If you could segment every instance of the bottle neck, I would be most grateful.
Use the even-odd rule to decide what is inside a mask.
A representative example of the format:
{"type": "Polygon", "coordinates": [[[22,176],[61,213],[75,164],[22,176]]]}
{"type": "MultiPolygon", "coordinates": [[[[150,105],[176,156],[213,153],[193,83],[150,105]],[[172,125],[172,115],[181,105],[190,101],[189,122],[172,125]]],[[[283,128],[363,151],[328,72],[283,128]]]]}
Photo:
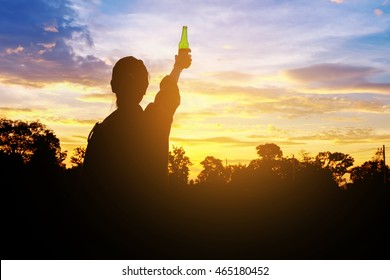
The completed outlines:
{"type": "Polygon", "coordinates": [[[181,37],[181,39],[179,43],[179,49],[188,49],[189,47],[189,45],[187,35],[187,27],[185,26],[183,26],[181,37]]]}

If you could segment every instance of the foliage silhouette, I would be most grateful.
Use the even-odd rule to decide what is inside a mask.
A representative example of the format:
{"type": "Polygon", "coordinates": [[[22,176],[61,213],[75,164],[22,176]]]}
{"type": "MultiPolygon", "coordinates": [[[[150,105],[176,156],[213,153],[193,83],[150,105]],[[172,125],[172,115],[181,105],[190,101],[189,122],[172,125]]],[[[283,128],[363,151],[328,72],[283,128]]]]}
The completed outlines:
{"type": "Polygon", "coordinates": [[[268,143],[266,144],[257,146],[256,149],[259,156],[261,158],[264,160],[270,160],[279,159],[281,158],[283,154],[279,146],[273,143],[268,143]]]}
{"type": "Polygon", "coordinates": [[[74,149],[72,157],[70,159],[70,163],[72,164],[72,168],[78,168],[82,166],[85,157],[86,149],[83,147],[78,147],[74,149]]]}
{"type": "Polygon", "coordinates": [[[216,158],[212,156],[208,156],[200,163],[203,167],[203,169],[199,174],[197,178],[197,183],[202,184],[206,183],[213,184],[220,184],[226,182],[226,171],[222,163],[222,160],[216,158]]]}
{"type": "Polygon", "coordinates": [[[349,184],[348,189],[358,188],[367,188],[367,186],[378,187],[385,187],[389,180],[390,172],[388,167],[384,165],[384,160],[379,156],[378,151],[375,156],[369,161],[364,162],[361,166],[357,166],[351,169],[350,173],[351,175],[350,177],[354,184],[349,184]]]}
{"type": "Polygon", "coordinates": [[[48,161],[52,164],[61,166],[66,156],[66,152],[61,152],[60,142],[53,132],[44,125],[38,121],[32,122],[25,122],[18,120],[0,119],[0,148],[3,153],[13,156],[19,154],[25,163],[30,163],[38,160],[40,163],[44,163],[44,161],[48,161]]]}
{"type": "MultiPolygon", "coordinates": [[[[118,216],[120,222],[126,224],[124,229],[112,223],[100,223],[101,227],[108,228],[114,241],[106,244],[97,239],[86,239],[80,230],[80,209],[75,206],[77,175],[77,166],[66,169],[62,166],[61,153],[53,132],[46,128],[40,131],[50,131],[47,138],[34,142],[28,136],[26,125],[20,127],[22,132],[9,128],[12,121],[6,119],[4,126],[14,134],[1,133],[0,162],[2,181],[2,209],[4,214],[5,243],[2,249],[2,259],[205,259],[389,259],[390,246],[386,231],[390,213],[390,184],[383,181],[385,168],[381,154],[377,154],[373,159],[351,169],[346,167],[351,160],[348,154],[324,152],[315,157],[305,156],[301,160],[281,156],[255,159],[248,165],[239,164],[223,166],[222,161],[209,155],[203,162],[202,181],[184,185],[190,161],[183,148],[174,147],[170,154],[178,165],[170,171],[180,170],[180,187],[157,189],[148,193],[141,193],[132,198],[143,202],[125,205],[132,215],[118,216]],[[334,174],[341,175],[337,168],[340,163],[343,171],[350,172],[352,181],[347,184],[347,188],[340,188],[334,174]],[[35,152],[48,155],[48,162],[32,165],[35,152]],[[331,154],[341,154],[330,164],[331,154]],[[112,246],[123,246],[124,250],[114,250],[112,246]],[[26,147],[37,147],[24,153],[26,147]],[[135,232],[128,232],[128,223],[135,232]],[[18,138],[14,141],[11,136],[16,134],[18,138]]],[[[81,147],[74,151],[78,166],[83,156],[81,147]]],[[[129,202],[128,198],[116,203],[129,202]]]]}
{"type": "Polygon", "coordinates": [[[185,154],[183,147],[172,146],[173,150],[169,151],[168,160],[168,168],[169,184],[172,186],[185,186],[188,184],[189,174],[189,168],[192,164],[189,158],[185,154]]]}
{"type": "Polygon", "coordinates": [[[316,161],[320,164],[322,168],[327,169],[331,171],[335,180],[339,185],[344,182],[346,182],[346,180],[342,177],[348,172],[348,168],[352,166],[354,161],[352,157],[347,154],[340,153],[338,152],[332,153],[328,151],[326,152],[320,152],[316,157],[316,161]]]}

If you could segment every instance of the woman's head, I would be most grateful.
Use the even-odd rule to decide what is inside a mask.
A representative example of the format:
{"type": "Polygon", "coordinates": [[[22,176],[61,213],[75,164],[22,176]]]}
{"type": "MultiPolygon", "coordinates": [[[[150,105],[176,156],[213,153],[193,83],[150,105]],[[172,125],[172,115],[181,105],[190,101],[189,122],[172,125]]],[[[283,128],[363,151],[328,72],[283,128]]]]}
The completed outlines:
{"type": "Polygon", "coordinates": [[[111,85],[112,91],[116,94],[117,100],[117,104],[118,108],[123,107],[130,105],[139,104],[146,92],[149,83],[148,80],[149,75],[145,66],[142,60],[137,59],[131,56],[130,56],[119,59],[113,67],[111,85]]]}

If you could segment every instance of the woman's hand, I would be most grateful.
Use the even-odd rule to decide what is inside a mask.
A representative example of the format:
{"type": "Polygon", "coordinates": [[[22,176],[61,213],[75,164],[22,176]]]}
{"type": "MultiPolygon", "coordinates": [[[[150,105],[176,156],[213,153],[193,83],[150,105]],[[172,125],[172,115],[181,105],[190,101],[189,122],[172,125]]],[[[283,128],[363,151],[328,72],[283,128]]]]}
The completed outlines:
{"type": "Polygon", "coordinates": [[[181,70],[189,68],[192,62],[192,58],[190,53],[191,51],[191,49],[179,49],[179,51],[178,55],[175,55],[175,63],[174,67],[176,68],[176,67],[180,69],[181,70]]]}

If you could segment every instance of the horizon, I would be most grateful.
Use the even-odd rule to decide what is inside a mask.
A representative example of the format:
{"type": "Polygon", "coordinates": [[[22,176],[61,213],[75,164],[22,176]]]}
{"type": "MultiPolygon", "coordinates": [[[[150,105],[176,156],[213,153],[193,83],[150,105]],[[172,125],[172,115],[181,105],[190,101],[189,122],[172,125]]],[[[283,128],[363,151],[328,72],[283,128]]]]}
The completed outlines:
{"type": "Polygon", "coordinates": [[[61,148],[68,151],[67,165],[75,147],[85,147],[88,134],[96,122],[101,121],[115,109],[115,98],[109,86],[113,64],[123,56],[132,55],[144,61],[150,75],[150,84],[146,95],[141,104],[143,108],[154,99],[160,81],[172,68],[183,25],[188,26],[188,35],[193,61],[191,67],[183,71],[179,84],[181,95],[181,104],[174,117],[169,144],[182,147],[192,162],[190,177],[194,179],[201,169],[200,162],[207,156],[213,156],[231,164],[246,164],[257,157],[255,146],[267,143],[276,143],[287,157],[297,156],[303,150],[314,156],[319,152],[327,151],[347,153],[355,159],[355,167],[372,158],[377,149],[390,144],[390,128],[388,124],[390,112],[390,1],[347,1],[339,0],[309,1],[218,1],[212,4],[207,1],[188,1],[184,3],[149,1],[93,1],[89,3],[77,1],[42,2],[6,1],[0,9],[0,62],[0,91],[1,96],[0,117],[30,121],[38,120],[53,130],[61,141],[61,148]]]}

